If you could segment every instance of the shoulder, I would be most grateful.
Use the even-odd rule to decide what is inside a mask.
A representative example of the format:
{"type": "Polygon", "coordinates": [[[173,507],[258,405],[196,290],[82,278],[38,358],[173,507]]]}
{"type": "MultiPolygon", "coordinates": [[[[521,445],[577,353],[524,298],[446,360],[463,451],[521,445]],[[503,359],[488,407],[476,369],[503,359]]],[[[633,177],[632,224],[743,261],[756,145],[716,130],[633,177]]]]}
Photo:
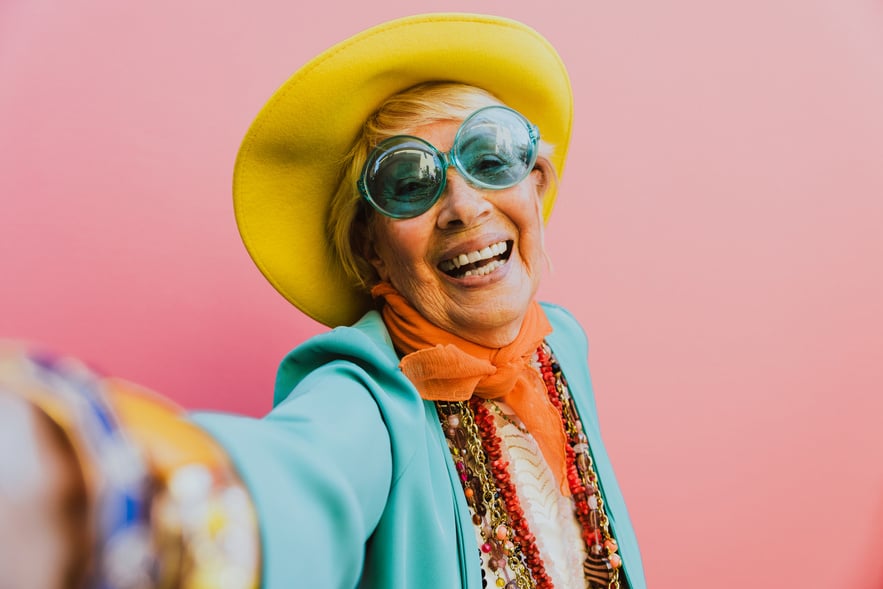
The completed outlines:
{"type": "Polygon", "coordinates": [[[379,312],[371,311],[352,326],[336,328],[313,337],[299,345],[284,357],[278,370],[275,387],[274,406],[285,399],[296,386],[310,374],[331,364],[339,365],[344,364],[363,372],[375,380],[385,380],[397,372],[398,359],[379,312]]]}
{"type": "Polygon", "coordinates": [[[382,364],[396,363],[397,361],[390,337],[379,313],[371,310],[352,326],[338,327],[313,337],[298,346],[285,357],[301,362],[322,361],[331,358],[350,358],[382,364]]]}
{"type": "Polygon", "coordinates": [[[553,332],[549,338],[554,348],[556,343],[570,348],[576,346],[582,350],[583,358],[588,351],[588,341],[585,333],[582,327],[573,314],[563,307],[552,303],[544,302],[540,302],[541,305],[547,317],[553,328],[553,332]]]}

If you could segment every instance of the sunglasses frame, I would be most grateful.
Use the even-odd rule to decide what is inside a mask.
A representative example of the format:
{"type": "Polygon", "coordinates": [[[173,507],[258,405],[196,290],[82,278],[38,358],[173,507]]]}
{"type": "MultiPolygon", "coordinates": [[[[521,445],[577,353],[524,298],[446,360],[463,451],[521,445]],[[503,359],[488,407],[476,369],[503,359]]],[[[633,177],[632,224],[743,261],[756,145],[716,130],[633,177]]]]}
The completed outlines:
{"type": "MultiPolygon", "coordinates": [[[[494,190],[503,190],[516,185],[528,177],[537,160],[540,135],[539,129],[518,111],[502,105],[492,105],[478,109],[463,120],[456,133],[451,150],[445,154],[423,138],[407,135],[398,135],[385,139],[373,148],[368,157],[356,184],[360,195],[376,210],[386,216],[396,219],[406,219],[420,216],[430,209],[439,199],[445,190],[448,170],[452,165],[464,179],[471,184],[480,188],[494,190]],[[530,143],[530,155],[526,167],[526,173],[515,181],[504,184],[490,184],[475,177],[466,170],[460,158],[462,133],[469,123],[482,113],[487,115],[488,111],[499,111],[515,115],[517,120],[524,124],[530,143]],[[415,212],[402,214],[387,210],[372,198],[367,186],[367,179],[369,168],[376,160],[376,154],[383,150],[384,145],[403,141],[415,142],[426,148],[426,153],[431,154],[441,169],[441,179],[432,197],[427,199],[424,207],[415,212]]],[[[392,148],[393,153],[397,150],[392,148]]]]}

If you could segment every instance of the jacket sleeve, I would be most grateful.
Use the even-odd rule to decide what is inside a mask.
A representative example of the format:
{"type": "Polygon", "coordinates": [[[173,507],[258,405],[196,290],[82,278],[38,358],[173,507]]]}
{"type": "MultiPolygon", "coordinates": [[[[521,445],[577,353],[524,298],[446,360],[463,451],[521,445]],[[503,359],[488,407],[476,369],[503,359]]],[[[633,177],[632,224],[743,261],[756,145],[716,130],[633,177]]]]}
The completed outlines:
{"type": "Polygon", "coordinates": [[[374,399],[368,390],[372,385],[368,376],[355,364],[335,360],[318,368],[301,380],[289,396],[262,419],[214,413],[194,413],[193,420],[211,434],[227,451],[252,494],[259,520],[263,562],[261,587],[268,589],[299,587],[338,589],[356,587],[362,570],[366,542],[380,519],[391,486],[392,466],[389,434],[374,399]]]}

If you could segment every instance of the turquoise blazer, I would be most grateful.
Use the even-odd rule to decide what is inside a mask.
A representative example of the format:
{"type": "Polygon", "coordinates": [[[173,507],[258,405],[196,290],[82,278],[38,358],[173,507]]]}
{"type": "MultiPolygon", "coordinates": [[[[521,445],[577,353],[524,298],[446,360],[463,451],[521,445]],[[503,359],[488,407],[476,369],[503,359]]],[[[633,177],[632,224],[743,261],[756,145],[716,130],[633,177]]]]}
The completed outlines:
{"type": "MultiPolygon", "coordinates": [[[[262,588],[267,589],[306,587],[313,589],[339,589],[482,588],[479,555],[470,514],[433,402],[424,401],[398,368],[398,358],[380,315],[372,310],[352,327],[340,327],[306,341],[286,356],[278,370],[273,410],[262,419],[215,413],[196,413],[193,418],[226,448],[253,496],[258,514],[262,545],[262,588]]],[[[631,589],[647,588],[636,538],[601,437],[587,364],[587,340],[574,318],[560,306],[542,305],[555,331],[547,338],[568,381],[587,434],[609,516],[631,589]]]]}

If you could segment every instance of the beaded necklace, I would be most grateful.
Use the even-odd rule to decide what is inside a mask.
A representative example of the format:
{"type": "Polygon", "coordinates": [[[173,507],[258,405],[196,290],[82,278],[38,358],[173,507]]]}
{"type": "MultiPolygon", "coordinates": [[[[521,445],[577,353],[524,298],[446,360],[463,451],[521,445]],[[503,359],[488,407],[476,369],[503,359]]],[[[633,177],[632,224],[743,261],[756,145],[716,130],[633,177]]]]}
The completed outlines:
{"type": "MultiPolygon", "coordinates": [[[[484,400],[474,397],[464,402],[435,402],[472,517],[483,541],[479,549],[487,557],[488,567],[496,576],[495,586],[506,589],[553,589],[552,581],[547,573],[534,536],[530,530],[513,483],[509,474],[493,416],[484,400]]],[[[584,569],[588,589],[622,589],[619,573],[622,563],[616,542],[611,533],[587,439],[562,372],[548,345],[544,343],[537,350],[535,363],[541,374],[550,400],[561,416],[568,443],[566,448],[568,484],[573,498],[575,516],[580,525],[587,553],[584,569]]]]}

